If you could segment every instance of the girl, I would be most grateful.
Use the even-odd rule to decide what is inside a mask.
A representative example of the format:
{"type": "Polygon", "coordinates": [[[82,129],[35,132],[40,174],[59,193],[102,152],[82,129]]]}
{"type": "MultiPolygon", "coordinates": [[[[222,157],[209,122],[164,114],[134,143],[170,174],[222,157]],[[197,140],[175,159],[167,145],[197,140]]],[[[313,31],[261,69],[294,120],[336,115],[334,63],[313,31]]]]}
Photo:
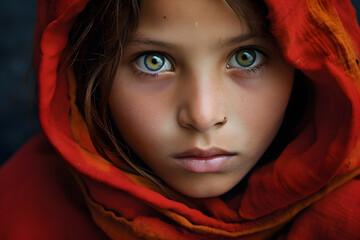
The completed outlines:
{"type": "Polygon", "coordinates": [[[359,239],[360,155],[360,75],[358,64],[360,45],[360,32],[355,19],[355,13],[349,1],[282,1],[218,0],[178,1],[158,0],[126,1],[76,0],[70,1],[40,0],[38,4],[35,53],[34,59],[39,81],[39,112],[43,131],[20,150],[0,171],[0,235],[2,239],[304,239],[359,239]]]}

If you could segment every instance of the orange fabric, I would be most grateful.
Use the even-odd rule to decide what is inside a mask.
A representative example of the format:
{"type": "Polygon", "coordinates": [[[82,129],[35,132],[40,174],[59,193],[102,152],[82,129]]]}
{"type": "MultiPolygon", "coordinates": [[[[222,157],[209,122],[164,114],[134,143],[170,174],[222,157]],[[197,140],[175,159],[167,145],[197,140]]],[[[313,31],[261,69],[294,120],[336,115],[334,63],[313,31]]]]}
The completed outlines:
{"type": "MultiPolygon", "coordinates": [[[[76,200],[89,208],[93,222],[84,210],[78,216],[79,205],[73,215],[82,219],[73,226],[66,226],[66,233],[76,226],[79,232],[85,232],[97,225],[103,232],[96,228],[94,236],[105,238],[104,234],[115,239],[256,239],[276,238],[281,239],[360,239],[359,223],[360,207],[359,203],[360,147],[360,73],[356,58],[360,58],[360,31],[356,21],[355,12],[349,1],[339,0],[328,1],[316,0],[264,0],[268,8],[272,31],[287,61],[306,75],[311,85],[310,104],[302,124],[301,131],[276,160],[256,169],[251,175],[244,193],[234,198],[237,202],[234,207],[218,198],[197,200],[207,212],[191,208],[182,203],[167,199],[156,186],[142,177],[121,170],[98,155],[94,149],[85,124],[75,104],[76,83],[72,74],[58,71],[61,54],[67,43],[67,36],[78,14],[84,9],[89,0],[39,0],[35,44],[35,61],[39,82],[39,114],[42,127],[48,139],[58,152],[59,156],[54,153],[49,157],[39,151],[36,156],[31,148],[47,141],[43,138],[36,140],[14,159],[29,158],[45,164],[38,171],[34,165],[28,168],[47,178],[48,161],[65,162],[70,165],[76,181],[69,180],[84,197],[76,200]]],[[[13,199],[21,195],[8,195],[15,184],[6,185],[12,174],[21,180],[22,175],[16,172],[15,168],[24,169],[21,165],[25,160],[13,160],[0,171],[0,193],[10,197],[0,199],[0,212],[12,215],[16,205],[12,204],[10,210],[4,207],[13,199]],[[20,162],[13,166],[11,162],[20,162]]],[[[53,201],[51,211],[55,211],[60,217],[43,216],[49,222],[59,223],[65,219],[73,219],[69,209],[73,208],[72,204],[60,198],[53,201]],[[56,207],[64,208],[69,215],[58,213],[56,207]]],[[[44,200],[44,196],[50,187],[59,188],[64,183],[58,179],[43,184],[36,196],[28,201],[28,206],[44,200]]],[[[7,224],[5,218],[0,216],[0,237],[4,236],[8,239],[16,239],[11,229],[16,219],[7,224]]],[[[65,179],[73,179],[65,167],[59,167],[55,170],[61,172],[65,179]]],[[[22,227],[34,240],[40,230],[22,227]]],[[[57,234],[59,229],[49,228],[48,235],[52,229],[57,234]]],[[[42,221],[45,227],[50,223],[42,221]]],[[[61,192],[54,195],[61,196],[61,192]]]]}

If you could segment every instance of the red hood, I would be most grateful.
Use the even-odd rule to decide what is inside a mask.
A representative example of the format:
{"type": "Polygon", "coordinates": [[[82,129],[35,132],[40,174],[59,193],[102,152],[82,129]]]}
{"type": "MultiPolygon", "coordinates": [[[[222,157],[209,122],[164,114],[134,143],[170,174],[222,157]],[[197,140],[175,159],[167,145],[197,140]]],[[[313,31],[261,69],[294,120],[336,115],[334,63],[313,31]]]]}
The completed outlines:
{"type": "Polygon", "coordinates": [[[200,239],[207,234],[215,239],[227,236],[234,237],[255,233],[259,236],[266,236],[293,218],[297,213],[360,174],[360,72],[356,61],[360,56],[360,31],[356,22],[355,12],[349,1],[341,0],[326,1],[308,0],[264,0],[268,8],[273,33],[287,61],[306,75],[310,80],[313,88],[312,99],[313,107],[308,110],[305,124],[301,133],[287,146],[278,159],[255,170],[249,178],[248,185],[243,195],[238,197],[239,211],[234,211],[218,198],[204,199],[203,203],[209,211],[208,215],[175,201],[166,198],[158,192],[156,187],[142,177],[123,172],[97,154],[90,140],[86,126],[74,103],[75,90],[74,81],[62,73],[57,71],[62,52],[67,44],[67,37],[77,16],[85,7],[89,0],[38,0],[38,14],[36,32],[35,63],[38,76],[39,98],[39,112],[42,128],[50,141],[63,157],[72,167],[84,192],[89,207],[97,224],[110,236],[114,237],[135,235],[145,237],[155,236],[152,229],[161,227],[163,233],[156,233],[159,238],[172,236],[182,239],[200,239]]]}

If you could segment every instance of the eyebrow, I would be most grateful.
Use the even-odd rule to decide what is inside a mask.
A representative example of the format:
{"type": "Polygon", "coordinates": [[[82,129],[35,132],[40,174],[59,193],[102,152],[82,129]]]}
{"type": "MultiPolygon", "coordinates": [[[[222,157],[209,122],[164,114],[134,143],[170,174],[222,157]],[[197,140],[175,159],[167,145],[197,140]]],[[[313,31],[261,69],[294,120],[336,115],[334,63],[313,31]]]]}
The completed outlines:
{"type": "Polygon", "coordinates": [[[137,34],[127,43],[131,44],[136,43],[141,43],[141,44],[157,46],[163,48],[168,48],[170,49],[177,48],[177,46],[175,44],[167,42],[155,40],[143,34],[137,34]]]}
{"type": "Polygon", "coordinates": [[[223,48],[235,45],[240,44],[246,41],[253,39],[258,39],[265,38],[265,36],[263,35],[255,34],[251,33],[247,33],[247,34],[240,35],[238,36],[221,39],[217,42],[216,48],[220,49],[223,48]]]}
{"type": "MultiPolygon", "coordinates": [[[[268,38],[267,36],[263,35],[248,33],[249,34],[238,35],[240,36],[231,37],[223,39],[221,39],[216,43],[215,48],[219,49],[242,43],[243,42],[253,39],[268,38]]],[[[174,49],[178,48],[176,44],[171,43],[163,41],[155,40],[150,37],[143,34],[136,34],[128,43],[130,44],[139,43],[147,45],[157,46],[163,48],[174,49]]]]}

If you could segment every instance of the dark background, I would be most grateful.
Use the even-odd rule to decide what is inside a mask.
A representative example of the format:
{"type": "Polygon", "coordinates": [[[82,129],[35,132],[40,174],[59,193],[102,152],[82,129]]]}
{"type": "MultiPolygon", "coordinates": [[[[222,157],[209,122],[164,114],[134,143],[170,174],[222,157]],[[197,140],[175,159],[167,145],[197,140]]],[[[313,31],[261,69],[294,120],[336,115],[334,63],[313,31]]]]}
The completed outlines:
{"type": "MultiPolygon", "coordinates": [[[[0,31],[1,35],[0,40],[0,128],[0,165],[7,159],[22,145],[32,136],[41,130],[37,119],[35,83],[34,73],[32,71],[27,78],[27,73],[31,68],[31,60],[33,41],[32,41],[35,20],[36,8],[36,0],[2,0],[0,11],[0,31]]],[[[359,10],[360,12],[360,0],[351,0],[358,11],[358,19],[360,19],[359,10]]]]}

